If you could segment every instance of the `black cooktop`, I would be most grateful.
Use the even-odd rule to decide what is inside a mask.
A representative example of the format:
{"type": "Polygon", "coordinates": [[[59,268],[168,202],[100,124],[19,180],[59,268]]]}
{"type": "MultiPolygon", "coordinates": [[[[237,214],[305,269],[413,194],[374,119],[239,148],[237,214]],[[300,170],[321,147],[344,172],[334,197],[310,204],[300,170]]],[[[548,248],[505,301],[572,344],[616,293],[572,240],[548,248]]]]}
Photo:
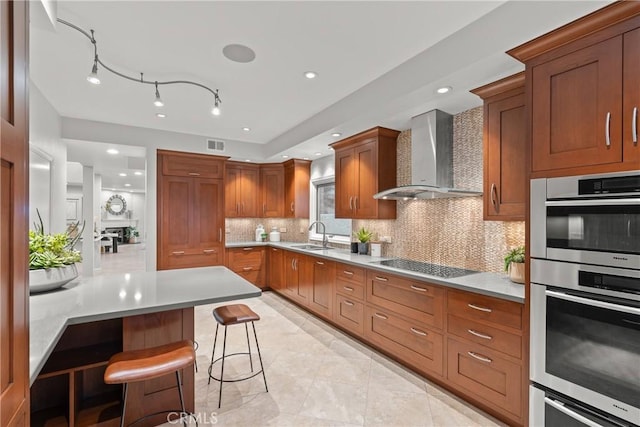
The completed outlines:
{"type": "Polygon", "coordinates": [[[392,259],[390,260],[371,262],[373,263],[409,271],[422,273],[445,278],[455,278],[479,272],[455,267],[445,266],[409,260],[403,259],[392,259]]]}

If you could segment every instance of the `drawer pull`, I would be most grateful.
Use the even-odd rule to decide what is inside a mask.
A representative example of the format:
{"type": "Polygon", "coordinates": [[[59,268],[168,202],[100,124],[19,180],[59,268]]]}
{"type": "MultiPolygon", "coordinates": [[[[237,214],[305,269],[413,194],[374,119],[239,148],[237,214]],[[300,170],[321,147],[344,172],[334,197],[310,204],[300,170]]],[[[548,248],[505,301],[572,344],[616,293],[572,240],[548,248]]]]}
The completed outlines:
{"type": "Polygon", "coordinates": [[[275,248],[270,249],[275,252],[276,252],[279,250],[275,248]]]}
{"type": "Polygon", "coordinates": [[[193,172],[189,172],[188,175],[193,176],[200,176],[200,173],[193,172]]]}
{"type": "Polygon", "coordinates": [[[415,334],[422,336],[426,336],[429,335],[425,332],[412,327],[409,329],[415,334]]]}
{"type": "Polygon", "coordinates": [[[611,147],[610,128],[611,116],[611,112],[607,112],[605,123],[605,143],[606,147],[611,147]]]}
{"type": "Polygon", "coordinates": [[[173,251],[172,254],[175,255],[184,255],[185,253],[185,251],[173,251]]]}
{"type": "Polygon", "coordinates": [[[245,267],[244,266],[243,271],[251,271],[252,269],[252,267],[245,267]]]}
{"type": "Polygon", "coordinates": [[[384,320],[388,320],[388,317],[384,315],[378,313],[374,313],[375,316],[379,318],[384,320]]]}
{"type": "Polygon", "coordinates": [[[492,363],[492,361],[491,359],[473,352],[469,351],[468,350],[468,355],[478,360],[488,363],[492,363]]]}
{"type": "Polygon", "coordinates": [[[427,292],[427,289],[412,285],[411,284],[411,289],[422,292],[427,292]]]}
{"type": "Polygon", "coordinates": [[[343,270],[343,273],[347,275],[353,275],[355,274],[351,271],[343,270]]]}
{"type": "Polygon", "coordinates": [[[214,253],[217,251],[214,249],[205,249],[204,248],[203,253],[207,254],[214,253]]]}
{"type": "Polygon", "coordinates": [[[250,251],[254,249],[251,247],[246,247],[242,249],[244,250],[242,251],[250,251]]]}
{"type": "Polygon", "coordinates": [[[485,307],[478,306],[470,303],[469,302],[468,307],[469,307],[476,310],[484,312],[491,313],[492,311],[492,309],[485,307]]]}
{"type": "Polygon", "coordinates": [[[345,305],[350,306],[354,306],[354,303],[347,300],[345,300],[343,301],[345,305]]]}
{"type": "Polygon", "coordinates": [[[353,292],[354,289],[352,287],[344,286],[343,287],[346,291],[353,292]]]}
{"type": "Polygon", "coordinates": [[[493,337],[489,335],[483,334],[474,330],[470,329],[468,329],[468,333],[469,333],[477,337],[489,340],[492,340],[493,337]]]}
{"type": "Polygon", "coordinates": [[[316,261],[316,264],[319,265],[324,265],[324,262],[316,261]]]}
{"type": "Polygon", "coordinates": [[[388,279],[384,277],[379,276],[375,276],[375,279],[379,281],[386,282],[388,281],[388,279]]]}

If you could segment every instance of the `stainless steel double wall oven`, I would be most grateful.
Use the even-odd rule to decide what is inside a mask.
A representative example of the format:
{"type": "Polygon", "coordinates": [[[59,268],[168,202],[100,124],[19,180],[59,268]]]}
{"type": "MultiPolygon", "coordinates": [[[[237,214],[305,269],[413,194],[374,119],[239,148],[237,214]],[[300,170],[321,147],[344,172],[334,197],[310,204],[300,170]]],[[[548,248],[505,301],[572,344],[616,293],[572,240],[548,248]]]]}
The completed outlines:
{"type": "Polygon", "coordinates": [[[640,425],[640,171],[621,173],[531,180],[531,271],[530,426],[613,426],[640,425]]]}

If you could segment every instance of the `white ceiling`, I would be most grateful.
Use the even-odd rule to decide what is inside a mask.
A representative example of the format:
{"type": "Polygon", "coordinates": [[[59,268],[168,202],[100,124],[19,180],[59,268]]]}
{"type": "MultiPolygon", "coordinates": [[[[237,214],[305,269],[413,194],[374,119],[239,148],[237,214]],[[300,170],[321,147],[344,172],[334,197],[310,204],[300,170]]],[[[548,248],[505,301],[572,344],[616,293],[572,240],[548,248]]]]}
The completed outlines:
{"type": "Polygon", "coordinates": [[[131,82],[100,70],[101,85],[95,86],[85,82],[92,65],[92,45],[84,36],[59,23],[56,30],[34,19],[31,32],[31,79],[62,116],[199,135],[223,140],[256,143],[256,161],[278,160],[282,154],[315,158],[315,153],[328,154],[327,144],[336,140],[329,133],[339,130],[343,138],[376,125],[406,129],[412,116],[437,107],[453,114],[481,104],[468,90],[524,68],[503,52],[603,6],[607,1],[526,2],[448,1],[324,1],[256,2],[234,1],[158,1],[124,2],[71,1],[58,3],[57,16],[83,28],[96,30],[100,59],[117,70],[135,76],[142,70],[148,80],[190,79],[220,90],[222,115],[216,118],[210,114],[213,95],[199,88],[177,85],[160,87],[167,119],[156,119],[153,87],[131,82]],[[222,55],[223,46],[233,43],[245,44],[257,52],[255,61],[245,64],[231,62],[222,55]],[[451,94],[440,96],[433,93],[439,85],[454,86],[451,94]],[[319,77],[311,81],[302,76],[307,69],[319,72],[319,77]]]}

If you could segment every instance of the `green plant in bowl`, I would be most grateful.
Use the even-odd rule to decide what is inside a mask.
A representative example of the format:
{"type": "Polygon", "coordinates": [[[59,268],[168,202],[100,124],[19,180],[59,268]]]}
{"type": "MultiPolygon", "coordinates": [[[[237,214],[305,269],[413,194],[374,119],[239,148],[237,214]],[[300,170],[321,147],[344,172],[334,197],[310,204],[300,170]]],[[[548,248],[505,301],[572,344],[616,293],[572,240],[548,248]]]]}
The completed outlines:
{"type": "Polygon", "coordinates": [[[508,271],[511,280],[517,283],[524,283],[524,276],[525,250],[524,246],[519,246],[514,248],[508,252],[504,259],[505,265],[505,271],[508,271]]]}
{"type": "Polygon", "coordinates": [[[353,231],[354,236],[358,239],[358,241],[362,243],[366,243],[370,241],[373,235],[374,234],[370,231],[366,230],[365,226],[360,228],[360,229],[354,232],[353,231]]]}
{"type": "Polygon", "coordinates": [[[29,230],[29,269],[33,270],[55,268],[73,264],[82,260],[81,253],[73,248],[80,237],[84,228],[84,222],[81,228],[79,221],[71,225],[66,232],[53,234],[45,233],[42,218],[37,210],[39,223],[34,224],[35,230],[29,230]]]}

